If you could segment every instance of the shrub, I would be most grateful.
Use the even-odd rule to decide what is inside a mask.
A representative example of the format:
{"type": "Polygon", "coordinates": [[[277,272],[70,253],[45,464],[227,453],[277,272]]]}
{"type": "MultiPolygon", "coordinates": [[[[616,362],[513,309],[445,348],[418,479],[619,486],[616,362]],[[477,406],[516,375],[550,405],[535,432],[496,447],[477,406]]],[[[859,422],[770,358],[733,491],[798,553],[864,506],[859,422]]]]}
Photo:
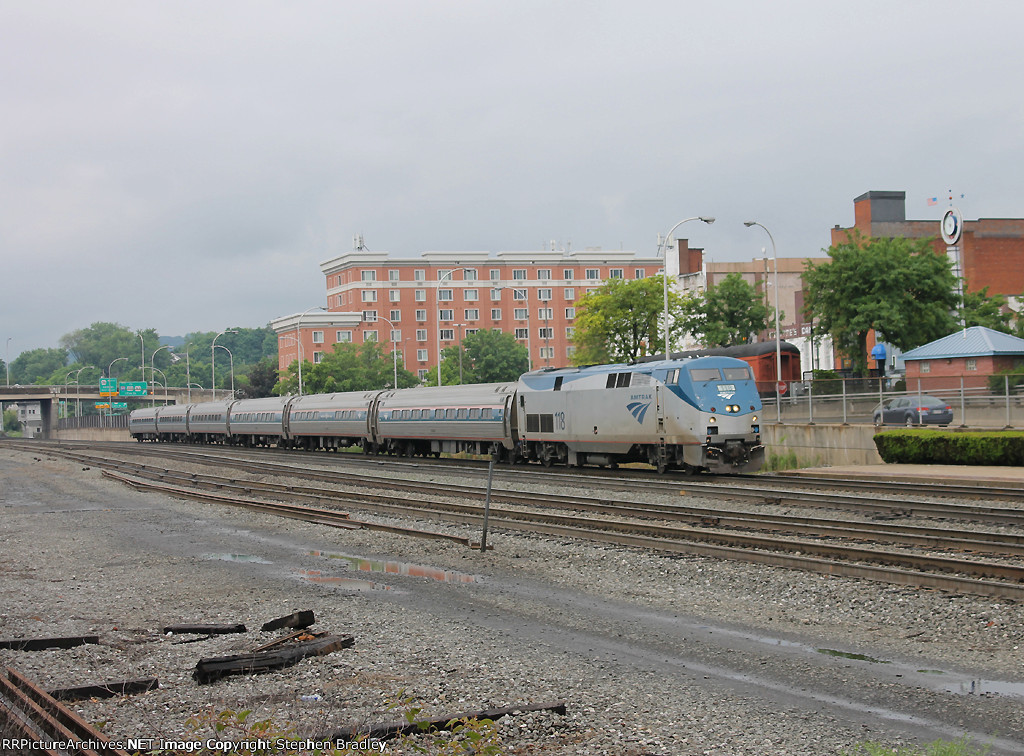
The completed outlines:
{"type": "Polygon", "coordinates": [[[1024,432],[995,431],[991,432],[962,432],[915,429],[882,431],[874,436],[875,446],[885,463],[922,464],[992,465],[1014,466],[1024,464],[1024,432]]]}

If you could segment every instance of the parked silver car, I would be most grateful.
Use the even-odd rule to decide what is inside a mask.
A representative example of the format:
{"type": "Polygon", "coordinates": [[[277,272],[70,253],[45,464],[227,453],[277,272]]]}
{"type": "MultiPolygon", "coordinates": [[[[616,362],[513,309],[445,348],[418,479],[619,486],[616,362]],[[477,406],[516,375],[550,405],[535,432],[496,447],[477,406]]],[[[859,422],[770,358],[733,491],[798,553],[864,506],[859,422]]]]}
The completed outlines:
{"type": "Polygon", "coordinates": [[[953,421],[953,412],[951,406],[944,401],[928,395],[915,395],[894,398],[886,401],[876,406],[873,412],[873,420],[876,425],[887,424],[897,424],[909,426],[932,424],[946,426],[953,421]]]}

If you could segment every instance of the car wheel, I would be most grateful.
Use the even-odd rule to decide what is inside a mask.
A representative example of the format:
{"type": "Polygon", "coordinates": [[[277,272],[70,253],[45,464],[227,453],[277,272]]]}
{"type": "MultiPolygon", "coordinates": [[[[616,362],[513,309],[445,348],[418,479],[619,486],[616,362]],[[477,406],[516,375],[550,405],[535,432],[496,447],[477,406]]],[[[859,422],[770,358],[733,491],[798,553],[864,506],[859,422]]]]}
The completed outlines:
{"type": "Polygon", "coordinates": [[[912,427],[915,425],[913,416],[911,415],[907,415],[905,419],[905,423],[906,427],[912,427]]]}
{"type": "Polygon", "coordinates": [[[873,423],[877,426],[882,424],[881,416],[876,415],[873,419],[873,423]]]}

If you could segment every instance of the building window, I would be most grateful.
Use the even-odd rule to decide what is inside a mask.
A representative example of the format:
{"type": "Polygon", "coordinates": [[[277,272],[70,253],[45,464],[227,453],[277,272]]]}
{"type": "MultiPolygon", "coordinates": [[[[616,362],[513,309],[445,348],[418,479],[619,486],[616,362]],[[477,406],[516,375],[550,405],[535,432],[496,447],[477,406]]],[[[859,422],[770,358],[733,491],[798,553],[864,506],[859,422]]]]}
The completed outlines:
{"type": "Polygon", "coordinates": [[[470,320],[474,321],[479,319],[479,309],[465,309],[464,312],[464,317],[466,320],[470,320]]]}
{"type": "Polygon", "coordinates": [[[377,302],[377,294],[376,290],[363,290],[361,293],[363,303],[364,302],[377,302]]]}
{"type": "Polygon", "coordinates": [[[427,339],[428,330],[424,329],[416,329],[416,340],[420,342],[425,342],[427,339]]]}
{"type": "Polygon", "coordinates": [[[513,289],[513,300],[528,300],[528,289],[513,289]]]}
{"type": "Polygon", "coordinates": [[[313,360],[314,364],[319,364],[322,360],[323,356],[323,352],[315,351],[313,354],[313,360]]]}
{"type": "Polygon", "coordinates": [[[977,371],[977,360],[974,358],[967,358],[965,361],[966,370],[971,371],[977,371]]]}
{"type": "MultiPolygon", "coordinates": [[[[417,349],[417,361],[422,362],[426,362],[428,359],[428,349],[417,349]]],[[[420,376],[421,378],[424,376],[420,376]]]]}
{"type": "Polygon", "coordinates": [[[920,373],[930,373],[930,361],[921,361],[920,364],[920,373]]]}
{"type": "Polygon", "coordinates": [[[378,332],[375,330],[368,330],[363,332],[363,339],[364,343],[374,342],[378,342],[378,332]]]}
{"type": "Polygon", "coordinates": [[[474,281],[478,280],[478,273],[476,269],[466,268],[463,271],[463,280],[468,281],[474,281]]]}
{"type": "Polygon", "coordinates": [[[396,344],[402,342],[401,330],[394,329],[390,331],[390,338],[391,342],[396,344]]]}
{"type": "Polygon", "coordinates": [[[313,343],[321,344],[324,343],[324,331],[312,331],[312,339],[313,343]]]}
{"type": "Polygon", "coordinates": [[[539,347],[538,353],[540,358],[545,359],[550,359],[554,357],[554,347],[549,346],[539,347]]]}
{"type": "Polygon", "coordinates": [[[465,336],[469,336],[478,332],[479,330],[480,329],[472,328],[467,328],[465,331],[465,336]]]}
{"type": "Polygon", "coordinates": [[[575,288],[565,288],[563,294],[564,292],[564,298],[568,301],[573,301],[575,298],[575,288]]]}
{"type": "Polygon", "coordinates": [[[493,281],[497,281],[501,279],[501,271],[498,269],[490,269],[489,274],[489,278],[493,281]]]}
{"type": "Polygon", "coordinates": [[[395,323],[400,322],[401,318],[401,310],[390,310],[390,320],[395,323]]]}
{"type": "Polygon", "coordinates": [[[439,289],[437,293],[438,293],[438,301],[453,301],[453,289],[439,289]]]}
{"type": "Polygon", "coordinates": [[[524,269],[514,269],[513,272],[513,280],[527,280],[527,271],[524,269]]]}
{"type": "Polygon", "coordinates": [[[348,330],[340,330],[336,332],[336,342],[341,343],[347,343],[351,342],[352,338],[352,331],[348,330]]]}
{"type": "Polygon", "coordinates": [[[450,309],[443,309],[439,311],[439,319],[443,321],[454,321],[454,310],[450,309]]]}
{"type": "Polygon", "coordinates": [[[389,281],[400,281],[400,271],[395,269],[388,270],[388,275],[389,281]]]}
{"type": "Polygon", "coordinates": [[[538,289],[538,299],[541,301],[548,301],[552,299],[552,289],[538,289]]]}
{"type": "Polygon", "coordinates": [[[427,315],[426,310],[422,309],[415,310],[415,318],[417,322],[425,322],[427,319],[427,315]]]}
{"type": "Polygon", "coordinates": [[[445,280],[449,280],[454,275],[454,271],[447,269],[439,269],[437,272],[437,281],[445,280]]]}
{"type": "Polygon", "coordinates": [[[491,320],[502,320],[502,310],[499,308],[491,309],[491,320]]]}
{"type": "Polygon", "coordinates": [[[587,280],[600,280],[600,273],[599,269],[586,269],[585,276],[587,280]]]}
{"type": "Polygon", "coordinates": [[[426,279],[425,274],[425,270],[419,269],[414,270],[414,281],[425,281],[426,279]]]}
{"type": "Polygon", "coordinates": [[[646,278],[646,273],[644,269],[635,269],[634,274],[634,278],[638,280],[646,278]]]}
{"type": "Polygon", "coordinates": [[[393,289],[389,291],[389,302],[399,302],[400,300],[401,291],[398,289],[393,289]]]}
{"type": "Polygon", "coordinates": [[[574,335],[575,328],[571,326],[565,327],[565,334],[567,339],[572,339],[574,335]]]}
{"type": "Polygon", "coordinates": [[[517,320],[524,320],[528,318],[528,308],[515,308],[514,311],[513,318],[517,320]]]}
{"type": "MultiPolygon", "coordinates": [[[[425,369],[418,369],[417,371],[418,379],[421,381],[425,381],[428,371],[425,369]]],[[[426,361],[425,355],[420,361],[426,361]]]]}
{"type": "Polygon", "coordinates": [[[623,279],[623,269],[609,269],[609,279],[623,279]]]}
{"type": "Polygon", "coordinates": [[[500,301],[502,294],[502,289],[494,288],[496,289],[491,289],[491,293],[490,295],[491,301],[500,301]]]}
{"type": "Polygon", "coordinates": [[[479,298],[477,289],[465,289],[463,293],[464,295],[464,301],[478,301],[479,298]]]}
{"type": "Polygon", "coordinates": [[[548,339],[553,338],[554,334],[554,329],[549,327],[543,327],[538,329],[538,337],[544,339],[548,339]]]}
{"type": "Polygon", "coordinates": [[[363,322],[376,322],[378,318],[378,314],[376,310],[367,310],[362,312],[362,318],[363,322]]]}
{"type": "Polygon", "coordinates": [[[376,281],[376,270],[362,270],[361,273],[361,280],[369,282],[376,281]]]}
{"type": "Polygon", "coordinates": [[[553,308],[538,308],[538,318],[541,320],[548,320],[553,319],[553,308]]]}
{"type": "Polygon", "coordinates": [[[426,302],[426,289],[416,289],[414,295],[415,301],[420,302],[426,302]]]}
{"type": "Polygon", "coordinates": [[[528,328],[515,328],[515,338],[519,340],[528,339],[528,328]]]}
{"type": "Polygon", "coordinates": [[[454,341],[454,329],[440,329],[440,337],[441,341],[454,341]]]}
{"type": "Polygon", "coordinates": [[[565,316],[567,320],[571,320],[575,318],[575,307],[570,307],[565,309],[565,316]]]}
{"type": "Polygon", "coordinates": [[[537,272],[537,280],[551,280],[551,269],[539,269],[537,272]]]}
{"type": "Polygon", "coordinates": [[[572,358],[576,351],[576,347],[573,345],[571,345],[566,348],[566,354],[567,358],[572,358]]]}

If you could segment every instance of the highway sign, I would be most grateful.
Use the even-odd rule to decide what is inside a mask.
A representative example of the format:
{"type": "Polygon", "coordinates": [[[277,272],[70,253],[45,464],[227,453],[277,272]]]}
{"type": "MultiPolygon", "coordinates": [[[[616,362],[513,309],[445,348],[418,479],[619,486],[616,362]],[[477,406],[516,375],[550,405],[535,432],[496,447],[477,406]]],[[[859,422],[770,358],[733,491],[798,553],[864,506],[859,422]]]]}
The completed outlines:
{"type": "Polygon", "coordinates": [[[147,382],[125,382],[120,385],[119,396],[147,396],[147,382]]]}
{"type": "Polygon", "coordinates": [[[107,409],[111,408],[109,403],[96,402],[98,403],[94,403],[94,407],[97,409],[107,409]]]}
{"type": "Polygon", "coordinates": [[[111,402],[108,406],[112,409],[127,409],[128,405],[127,402],[111,402]]]}
{"type": "Polygon", "coordinates": [[[99,392],[101,396],[108,396],[117,395],[118,391],[118,379],[110,378],[100,378],[99,385],[99,392]]]}

